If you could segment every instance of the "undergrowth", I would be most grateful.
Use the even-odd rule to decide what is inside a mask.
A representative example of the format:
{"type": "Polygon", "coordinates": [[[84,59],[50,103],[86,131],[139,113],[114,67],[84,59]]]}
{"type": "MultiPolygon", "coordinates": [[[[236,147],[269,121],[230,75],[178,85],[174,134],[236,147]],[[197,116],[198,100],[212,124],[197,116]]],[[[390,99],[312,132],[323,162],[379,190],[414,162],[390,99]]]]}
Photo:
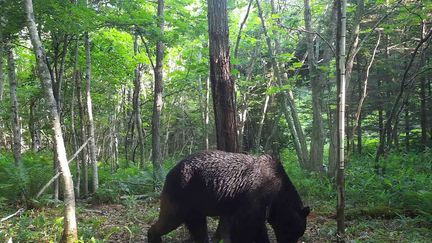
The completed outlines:
{"type": "MultiPolygon", "coordinates": [[[[385,173],[381,175],[375,174],[372,154],[366,146],[363,155],[351,155],[347,163],[346,172],[346,211],[348,223],[347,234],[360,241],[373,235],[385,241],[386,233],[383,220],[407,227],[407,233],[402,229],[394,232],[396,239],[404,234],[405,239],[415,242],[417,237],[421,239],[431,235],[425,229],[432,227],[432,166],[432,151],[405,153],[392,153],[380,162],[385,166],[385,173]]],[[[52,153],[43,152],[37,153],[30,152],[23,155],[23,167],[19,172],[13,162],[12,153],[2,153],[0,157],[0,216],[3,217],[16,211],[18,205],[22,205],[22,193],[28,202],[32,202],[24,214],[0,224],[0,242],[12,235],[16,242],[46,241],[55,241],[59,239],[63,227],[62,204],[51,199],[51,188],[39,200],[34,200],[35,195],[46,182],[53,176],[52,167],[52,153]]],[[[151,163],[147,163],[143,168],[122,166],[113,173],[108,164],[100,163],[99,169],[100,189],[92,195],[90,203],[97,204],[121,203],[127,208],[127,212],[123,217],[128,221],[133,221],[139,214],[141,222],[152,223],[158,216],[158,196],[160,189],[155,184],[151,163]],[[151,199],[144,211],[137,202],[138,197],[151,199]]],[[[281,157],[286,171],[307,205],[311,206],[315,214],[331,218],[334,216],[336,200],[334,181],[326,175],[300,170],[294,151],[283,150],[281,157]]],[[[107,239],[113,234],[126,230],[131,235],[143,234],[142,229],[133,224],[128,226],[114,225],[103,232],[98,233],[101,224],[105,223],[102,218],[82,218],[79,225],[81,240],[87,242],[99,242],[96,238],[107,239]]],[[[321,234],[334,234],[334,224],[326,224],[321,226],[321,234]]],[[[178,162],[173,158],[164,162],[164,174],[178,162]]],[[[79,217],[81,208],[76,211],[79,217]]],[[[71,166],[74,174],[75,168],[71,166]]]]}

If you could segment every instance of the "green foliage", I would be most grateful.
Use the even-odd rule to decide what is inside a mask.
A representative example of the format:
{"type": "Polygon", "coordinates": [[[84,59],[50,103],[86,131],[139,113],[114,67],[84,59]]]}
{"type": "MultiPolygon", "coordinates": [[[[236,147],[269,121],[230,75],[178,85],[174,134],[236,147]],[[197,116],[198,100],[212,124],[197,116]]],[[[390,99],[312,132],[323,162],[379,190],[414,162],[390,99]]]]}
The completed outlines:
{"type": "Polygon", "coordinates": [[[2,179],[0,182],[0,196],[10,201],[18,198],[22,191],[28,200],[32,199],[45,183],[49,181],[53,175],[52,158],[53,158],[51,153],[40,152],[40,153],[27,152],[22,155],[23,168],[19,169],[15,166],[12,154],[10,153],[2,153],[0,156],[0,176],[2,179]]]}
{"type": "MultiPolygon", "coordinates": [[[[432,179],[432,155],[430,150],[422,154],[415,153],[403,154],[393,153],[383,162],[386,166],[385,174],[382,176],[375,173],[373,159],[368,155],[361,156],[357,155],[353,155],[350,160],[346,172],[346,187],[347,211],[358,210],[362,208],[382,210],[383,215],[389,214],[398,217],[398,214],[414,217],[421,217],[432,225],[432,204],[430,203],[432,199],[432,190],[430,186],[432,179]]],[[[282,156],[286,170],[299,192],[305,199],[308,204],[327,213],[334,212],[335,196],[333,182],[325,176],[315,173],[306,172],[300,169],[294,153],[284,149],[282,156]]],[[[372,140],[371,144],[375,144],[372,140]]]]}
{"type": "Polygon", "coordinates": [[[150,197],[155,197],[154,188],[155,183],[152,170],[141,170],[138,168],[133,166],[126,168],[119,168],[116,172],[112,173],[108,167],[101,167],[99,171],[100,187],[93,197],[93,202],[98,204],[107,203],[116,203],[120,202],[120,197],[123,196],[144,195],[150,197]]]}

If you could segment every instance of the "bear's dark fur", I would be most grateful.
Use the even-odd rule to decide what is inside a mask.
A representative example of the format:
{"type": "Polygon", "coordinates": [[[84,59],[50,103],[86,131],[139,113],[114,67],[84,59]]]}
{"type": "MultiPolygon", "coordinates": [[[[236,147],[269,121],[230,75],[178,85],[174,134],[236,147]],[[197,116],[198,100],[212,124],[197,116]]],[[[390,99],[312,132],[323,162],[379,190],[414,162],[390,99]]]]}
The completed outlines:
{"type": "Polygon", "coordinates": [[[306,226],[306,218],[309,213],[309,207],[304,208],[300,197],[280,163],[268,155],[256,157],[250,155],[217,151],[206,151],[192,155],[181,161],[168,173],[161,196],[161,202],[159,220],[148,230],[148,239],[150,243],[161,242],[161,236],[177,228],[183,222],[189,230],[195,242],[209,242],[207,231],[206,216],[221,216],[220,228],[228,234],[231,242],[269,242],[265,225],[266,218],[274,230],[278,242],[296,242],[304,233],[306,226]]]}

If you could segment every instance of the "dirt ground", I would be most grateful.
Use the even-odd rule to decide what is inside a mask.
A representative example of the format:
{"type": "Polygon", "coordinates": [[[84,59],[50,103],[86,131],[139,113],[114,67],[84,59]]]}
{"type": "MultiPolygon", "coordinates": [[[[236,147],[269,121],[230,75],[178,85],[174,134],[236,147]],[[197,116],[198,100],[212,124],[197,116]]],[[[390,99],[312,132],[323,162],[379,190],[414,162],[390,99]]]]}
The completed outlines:
{"type": "MultiPolygon", "coordinates": [[[[146,233],[153,221],[157,220],[157,213],[153,203],[141,203],[133,207],[129,207],[119,204],[92,206],[81,211],[78,218],[82,222],[88,223],[89,219],[99,219],[100,227],[98,239],[104,239],[108,242],[147,242],[146,233]]],[[[327,235],[323,235],[320,229],[323,225],[331,224],[335,220],[324,216],[320,216],[312,212],[309,217],[307,229],[304,237],[300,240],[303,242],[321,242],[332,241],[331,236],[327,235]]],[[[190,242],[188,231],[182,226],[170,233],[163,238],[164,242],[175,243],[186,242],[190,242]]],[[[208,226],[210,236],[214,233],[217,223],[216,219],[209,218],[208,226]]],[[[275,236],[269,226],[269,235],[271,242],[276,242],[275,236]]]]}

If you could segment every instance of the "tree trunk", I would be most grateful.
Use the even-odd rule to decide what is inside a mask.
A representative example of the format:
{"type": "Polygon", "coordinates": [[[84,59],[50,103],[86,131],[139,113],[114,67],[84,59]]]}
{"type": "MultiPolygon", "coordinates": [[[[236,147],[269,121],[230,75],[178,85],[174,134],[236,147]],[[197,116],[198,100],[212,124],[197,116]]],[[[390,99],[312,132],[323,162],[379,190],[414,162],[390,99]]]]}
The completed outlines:
{"type": "Polygon", "coordinates": [[[21,154],[22,147],[21,142],[22,137],[21,130],[21,126],[19,114],[19,106],[17,94],[17,81],[15,61],[14,53],[12,45],[10,41],[11,40],[7,40],[6,47],[7,52],[8,68],[8,75],[10,87],[10,94],[12,111],[13,145],[13,151],[15,163],[17,167],[22,167],[21,154]]]}
{"type": "MultiPolygon", "coordinates": [[[[140,109],[141,85],[144,66],[143,64],[139,63],[134,70],[135,74],[134,82],[133,101],[133,111],[135,122],[136,127],[138,134],[138,141],[140,158],[138,163],[138,167],[144,166],[144,161],[145,157],[144,152],[144,133],[142,125],[141,114],[140,109]]],[[[134,55],[138,55],[139,51],[138,41],[138,37],[135,35],[134,44],[134,55]]]]}
{"type": "Polygon", "coordinates": [[[154,102],[153,106],[152,127],[152,160],[154,171],[154,176],[157,183],[163,182],[162,159],[160,140],[160,123],[161,113],[163,105],[163,73],[164,45],[163,37],[164,29],[164,0],[158,0],[157,14],[158,18],[158,27],[160,32],[160,36],[157,42],[156,47],[156,65],[154,69],[155,82],[154,83],[154,102]]]}
{"type": "MultiPolygon", "coordinates": [[[[72,92],[71,105],[70,110],[71,108],[71,129],[73,141],[74,150],[77,151],[78,147],[78,143],[81,141],[78,138],[75,126],[75,104],[76,90],[74,86],[72,86],[72,92]]],[[[81,188],[81,167],[83,160],[82,161],[83,156],[78,156],[76,160],[76,186],[75,184],[76,196],[78,198],[80,198],[81,188]]],[[[77,83],[79,73],[78,70],[78,53],[79,43],[77,39],[76,44],[74,51],[74,67],[73,71],[74,79],[75,83],[77,83]]]]}
{"type": "Polygon", "coordinates": [[[91,162],[93,171],[92,176],[92,192],[94,193],[97,191],[99,182],[98,177],[98,168],[96,156],[95,132],[92,106],[91,89],[91,50],[89,34],[87,31],[84,36],[85,41],[86,57],[86,102],[87,106],[88,124],[88,130],[90,138],[89,145],[88,144],[90,161],[91,162]]]}
{"type": "Polygon", "coordinates": [[[37,97],[33,98],[31,98],[29,106],[30,110],[29,115],[29,130],[31,137],[31,147],[34,152],[38,152],[41,148],[41,141],[39,129],[38,125],[38,121],[35,115],[36,110],[37,106],[37,97]]]}
{"type": "Polygon", "coordinates": [[[205,123],[204,127],[205,137],[205,147],[207,151],[209,148],[209,111],[210,93],[210,80],[209,76],[206,80],[206,91],[205,110],[205,123]]]}
{"type": "Polygon", "coordinates": [[[64,186],[64,200],[65,206],[64,229],[62,240],[64,242],[74,242],[78,241],[77,228],[75,212],[75,197],[72,176],[67,161],[66,153],[60,121],[56,103],[53,93],[52,84],[48,68],[45,62],[46,58],[45,52],[40,41],[34,17],[32,0],[25,0],[25,10],[27,19],[27,25],[37,62],[39,74],[48,104],[54,133],[55,144],[63,180],[64,186]]]}
{"type": "Polygon", "coordinates": [[[410,123],[409,106],[409,102],[407,101],[405,105],[405,123],[404,121],[405,129],[405,148],[406,152],[409,152],[410,144],[410,123]]]}
{"type": "MultiPolygon", "coordinates": [[[[3,99],[4,87],[3,68],[3,40],[0,34],[0,101],[4,100],[3,99]]],[[[1,126],[0,128],[1,130],[1,126]]],[[[3,136],[2,134],[1,136],[3,136]]]]}
{"type": "MultiPolygon", "coordinates": [[[[258,129],[255,142],[255,147],[257,151],[261,151],[262,150],[261,146],[262,132],[268,108],[270,106],[272,98],[269,94],[266,93],[261,111],[261,115],[260,120],[258,125],[258,129]]],[[[271,85],[272,81],[270,78],[266,86],[266,91],[271,85]]]]}
{"type": "MultiPolygon", "coordinates": [[[[309,160],[306,142],[298,117],[292,94],[292,92],[282,92],[280,99],[281,104],[286,119],[292,135],[294,144],[299,161],[300,166],[303,168],[308,168],[309,160]]],[[[259,0],[256,0],[259,15],[266,40],[269,55],[271,59],[271,64],[279,86],[283,86],[283,80],[276,61],[273,49],[272,50],[271,40],[268,34],[259,0]]]]}
{"type": "MultiPolygon", "coordinates": [[[[85,121],[85,108],[83,107],[82,100],[82,84],[81,75],[79,71],[78,69],[75,75],[76,95],[77,104],[79,113],[80,123],[80,132],[79,130],[80,136],[79,134],[80,140],[80,144],[87,140],[87,135],[85,127],[86,122],[85,121]]],[[[88,147],[87,147],[83,149],[83,150],[80,157],[81,161],[82,169],[82,185],[83,193],[82,191],[83,196],[87,196],[89,192],[88,173],[88,147]]]]}
{"type": "Polygon", "coordinates": [[[312,20],[311,9],[310,5],[309,0],[304,0],[304,17],[306,33],[308,57],[308,61],[309,77],[311,84],[312,92],[313,116],[312,127],[311,140],[310,159],[310,163],[311,169],[318,171],[322,170],[323,159],[324,145],[325,138],[324,137],[324,131],[322,115],[322,111],[323,103],[322,105],[323,95],[323,80],[317,76],[317,61],[315,56],[314,47],[314,39],[312,27],[312,20]]]}
{"type": "Polygon", "coordinates": [[[337,112],[337,126],[338,130],[337,137],[337,144],[338,150],[337,157],[338,167],[336,180],[337,196],[337,238],[339,242],[344,242],[345,234],[345,180],[344,176],[345,164],[345,151],[344,147],[345,131],[345,107],[346,69],[345,58],[346,60],[346,4],[347,4],[346,0],[337,1],[338,5],[338,17],[337,40],[337,62],[336,67],[337,73],[337,90],[338,96],[337,101],[338,105],[337,112]]]}
{"type": "Polygon", "coordinates": [[[231,76],[229,46],[229,34],[227,8],[227,0],[208,0],[208,22],[209,44],[210,68],[210,79],[213,97],[213,103],[215,118],[217,145],[218,150],[234,152],[238,151],[238,143],[236,117],[234,90],[234,82],[231,76]]]}
{"type": "Polygon", "coordinates": [[[420,100],[420,113],[421,133],[421,143],[423,148],[421,149],[426,149],[428,146],[428,134],[427,136],[428,130],[428,119],[427,115],[426,94],[426,77],[421,77],[420,82],[420,92],[419,96],[420,100]]]}

